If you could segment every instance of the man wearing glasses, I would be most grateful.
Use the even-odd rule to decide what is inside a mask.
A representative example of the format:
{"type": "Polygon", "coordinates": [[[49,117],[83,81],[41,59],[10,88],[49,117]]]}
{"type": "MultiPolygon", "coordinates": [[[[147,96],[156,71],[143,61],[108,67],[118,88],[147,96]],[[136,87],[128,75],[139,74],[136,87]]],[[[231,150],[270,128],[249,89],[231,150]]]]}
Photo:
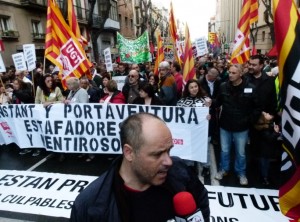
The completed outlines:
{"type": "Polygon", "coordinates": [[[123,87],[122,92],[125,97],[127,105],[128,104],[132,104],[133,100],[139,96],[139,82],[140,82],[139,78],[139,74],[137,70],[136,69],[132,69],[129,73],[128,76],[128,80],[123,87]]]}

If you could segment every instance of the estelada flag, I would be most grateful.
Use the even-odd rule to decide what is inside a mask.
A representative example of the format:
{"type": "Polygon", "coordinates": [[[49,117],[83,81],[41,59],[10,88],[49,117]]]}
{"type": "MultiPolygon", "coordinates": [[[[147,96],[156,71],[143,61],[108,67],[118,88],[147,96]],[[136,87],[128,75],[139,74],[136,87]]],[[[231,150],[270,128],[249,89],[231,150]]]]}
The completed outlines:
{"type": "Polygon", "coordinates": [[[62,81],[63,87],[66,88],[66,79],[70,77],[75,77],[79,78],[83,75],[88,71],[90,67],[90,63],[86,57],[85,53],[82,48],[80,43],[70,28],[66,23],[55,1],[56,0],[48,0],[47,19],[46,42],[45,57],[49,60],[59,68],[59,75],[62,81]]]}
{"type": "Polygon", "coordinates": [[[283,154],[281,160],[281,184],[279,190],[279,200],[281,212],[292,220],[289,221],[300,222],[300,108],[300,73],[299,69],[300,65],[300,17],[294,0],[273,0],[274,19],[275,37],[278,54],[279,68],[280,93],[282,108],[283,108],[282,115],[283,154]]]}

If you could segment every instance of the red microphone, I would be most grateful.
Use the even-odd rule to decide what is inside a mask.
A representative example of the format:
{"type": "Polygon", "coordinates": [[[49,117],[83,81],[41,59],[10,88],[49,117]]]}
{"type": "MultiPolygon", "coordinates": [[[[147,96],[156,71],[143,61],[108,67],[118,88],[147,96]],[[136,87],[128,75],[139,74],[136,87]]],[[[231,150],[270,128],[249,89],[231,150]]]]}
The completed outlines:
{"type": "Polygon", "coordinates": [[[197,207],[195,200],[191,193],[183,191],[176,194],[173,198],[173,203],[174,209],[176,214],[175,219],[176,222],[204,222],[204,219],[202,213],[197,207]]]}

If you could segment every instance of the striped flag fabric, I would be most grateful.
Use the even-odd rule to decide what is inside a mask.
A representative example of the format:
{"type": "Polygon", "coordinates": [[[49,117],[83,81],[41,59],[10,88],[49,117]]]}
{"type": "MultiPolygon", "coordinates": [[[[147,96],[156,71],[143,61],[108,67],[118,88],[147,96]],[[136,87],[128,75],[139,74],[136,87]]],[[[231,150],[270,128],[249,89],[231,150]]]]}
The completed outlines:
{"type": "Polygon", "coordinates": [[[235,37],[233,49],[231,59],[231,63],[237,63],[242,64],[248,61],[250,57],[250,25],[258,21],[258,4],[257,0],[244,0],[243,3],[240,15],[240,19],[238,24],[237,31],[235,37]]]}
{"type": "Polygon", "coordinates": [[[69,25],[72,31],[77,38],[78,40],[82,45],[83,46],[88,44],[87,40],[81,35],[80,30],[76,16],[73,3],[73,0],[68,0],[68,19],[69,25]]]}
{"type": "Polygon", "coordinates": [[[185,84],[189,79],[194,79],[196,78],[196,74],[194,66],[194,62],[193,51],[190,36],[188,25],[186,23],[185,32],[185,45],[183,61],[183,80],[185,84]]]}
{"type": "Polygon", "coordinates": [[[169,30],[170,36],[172,40],[174,49],[174,54],[175,60],[181,64],[182,63],[181,58],[182,53],[183,53],[180,49],[180,45],[179,38],[177,33],[177,29],[176,22],[174,14],[172,1],[171,0],[170,7],[169,24],[169,30]]]}
{"type": "Polygon", "coordinates": [[[159,70],[158,69],[159,65],[163,60],[164,62],[164,52],[163,41],[160,34],[157,34],[157,52],[156,57],[154,70],[154,74],[157,75],[159,74],[159,70]]]}
{"type": "Polygon", "coordinates": [[[61,77],[63,87],[66,88],[66,79],[70,77],[75,77],[79,78],[88,71],[90,67],[90,63],[86,57],[85,53],[82,48],[78,40],[70,28],[65,21],[57,4],[54,0],[48,0],[47,19],[47,23],[46,36],[45,57],[58,67],[60,71],[59,73],[60,79],[61,77]]]}
{"type": "Polygon", "coordinates": [[[300,52],[300,25],[299,14],[294,0],[273,0],[273,8],[275,35],[279,64],[279,72],[280,90],[283,110],[282,115],[283,152],[281,166],[281,185],[279,191],[279,200],[281,211],[284,215],[290,218],[290,221],[300,222],[300,52]]]}

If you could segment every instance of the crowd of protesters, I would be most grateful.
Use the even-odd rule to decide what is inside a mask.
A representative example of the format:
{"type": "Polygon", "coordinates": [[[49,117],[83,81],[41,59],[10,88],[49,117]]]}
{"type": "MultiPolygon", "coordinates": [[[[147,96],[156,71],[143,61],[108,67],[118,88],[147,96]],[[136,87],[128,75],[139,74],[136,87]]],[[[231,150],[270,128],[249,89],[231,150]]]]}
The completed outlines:
{"type": "MultiPolygon", "coordinates": [[[[92,80],[84,76],[79,79],[72,77],[67,80],[67,90],[63,87],[54,66],[50,65],[45,70],[42,64],[37,64],[37,68],[33,72],[19,71],[12,66],[8,68],[6,73],[1,73],[0,94],[0,104],[23,104],[34,103],[46,106],[56,103],[105,103],[177,106],[186,107],[209,107],[209,114],[207,118],[209,122],[209,137],[208,152],[210,148],[210,142],[221,147],[220,160],[218,164],[219,169],[214,179],[221,180],[230,172],[231,148],[235,148],[234,169],[241,185],[248,185],[246,158],[252,158],[256,160],[260,167],[261,180],[264,185],[269,185],[269,175],[270,161],[276,157],[276,147],[280,142],[280,97],[276,82],[278,78],[278,68],[275,60],[270,60],[259,55],[251,56],[248,63],[242,65],[230,64],[226,59],[214,58],[205,55],[195,62],[196,79],[188,80],[185,85],[180,63],[163,61],[159,65],[158,74],[154,73],[154,66],[148,63],[144,64],[134,64],[114,63],[112,72],[107,72],[104,64],[94,64],[90,70],[92,80]],[[117,81],[113,80],[113,76],[122,76],[126,77],[122,91],[118,89],[117,81]],[[246,147],[249,143],[251,157],[247,157],[246,147]]],[[[210,151],[208,157],[207,163],[203,163],[202,175],[205,177],[210,176],[210,151]]],[[[34,156],[39,156],[41,149],[22,149],[19,154],[24,155],[30,153],[34,156]]],[[[95,155],[87,155],[86,162],[94,160],[95,155]]],[[[61,154],[58,159],[63,162],[65,155],[61,154]]],[[[192,168],[196,163],[190,163],[192,168]]]]}

